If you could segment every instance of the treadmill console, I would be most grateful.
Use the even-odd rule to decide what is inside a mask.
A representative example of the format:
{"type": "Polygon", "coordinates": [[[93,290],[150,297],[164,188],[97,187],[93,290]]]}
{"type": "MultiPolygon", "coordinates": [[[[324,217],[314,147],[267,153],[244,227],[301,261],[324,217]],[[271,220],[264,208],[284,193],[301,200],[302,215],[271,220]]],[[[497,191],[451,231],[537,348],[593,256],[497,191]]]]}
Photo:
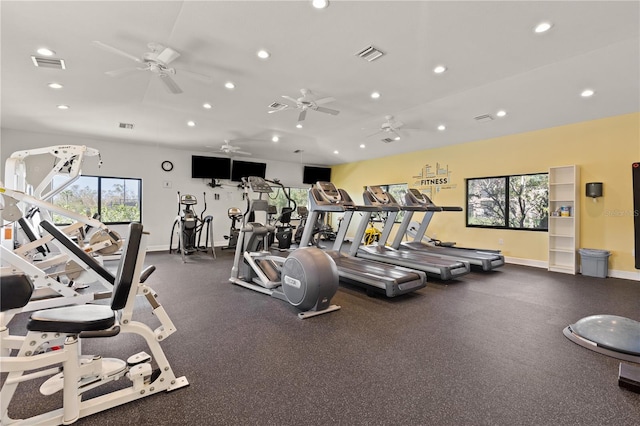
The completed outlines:
{"type": "Polygon", "coordinates": [[[368,185],[367,190],[373,197],[376,201],[377,202],[381,204],[387,204],[391,203],[391,201],[389,197],[387,192],[383,190],[380,186],[369,186],[368,185]]]}
{"type": "Polygon", "coordinates": [[[333,183],[329,182],[324,182],[320,181],[316,183],[316,187],[319,191],[322,197],[327,201],[333,204],[341,203],[342,198],[340,193],[333,183]]]}
{"type": "Polygon", "coordinates": [[[250,189],[254,192],[259,193],[270,193],[273,191],[271,187],[263,178],[255,176],[251,176],[247,178],[250,189]]]}
{"type": "Polygon", "coordinates": [[[421,193],[418,189],[414,188],[409,188],[409,192],[416,200],[418,202],[421,204],[432,204],[431,202],[425,194],[421,193]]]}

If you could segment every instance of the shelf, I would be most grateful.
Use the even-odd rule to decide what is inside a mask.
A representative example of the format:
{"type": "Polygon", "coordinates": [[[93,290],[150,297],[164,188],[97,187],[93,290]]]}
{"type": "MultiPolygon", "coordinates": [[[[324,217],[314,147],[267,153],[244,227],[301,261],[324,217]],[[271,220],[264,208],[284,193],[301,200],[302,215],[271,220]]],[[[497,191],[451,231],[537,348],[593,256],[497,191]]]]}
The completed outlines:
{"type": "Polygon", "coordinates": [[[549,251],[551,252],[568,253],[573,253],[574,251],[573,249],[569,249],[555,248],[550,248],[549,251]]]}
{"type": "Polygon", "coordinates": [[[550,264],[548,268],[549,271],[555,272],[570,273],[574,273],[574,269],[573,265],[568,265],[570,266],[564,265],[558,265],[556,264],[552,265],[550,264]]]}
{"type": "MultiPolygon", "coordinates": [[[[579,245],[579,230],[580,196],[578,188],[580,184],[579,169],[575,164],[570,166],[554,167],[549,168],[549,212],[559,212],[561,207],[567,207],[572,216],[549,216],[548,237],[548,270],[571,274],[576,274],[578,270],[578,258],[577,253],[579,245]]],[[[567,212],[567,208],[561,211],[567,212]]]]}

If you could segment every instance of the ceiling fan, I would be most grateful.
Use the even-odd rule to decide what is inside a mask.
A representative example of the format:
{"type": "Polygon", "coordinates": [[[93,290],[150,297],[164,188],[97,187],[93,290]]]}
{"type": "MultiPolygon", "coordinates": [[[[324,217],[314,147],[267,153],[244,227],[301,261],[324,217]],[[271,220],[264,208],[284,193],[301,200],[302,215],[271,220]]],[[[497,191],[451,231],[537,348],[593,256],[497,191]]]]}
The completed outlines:
{"type": "Polygon", "coordinates": [[[237,155],[235,154],[244,155],[252,155],[251,153],[246,151],[242,151],[241,147],[231,145],[231,141],[227,140],[224,140],[224,143],[221,147],[217,152],[223,153],[229,155],[237,155]]]}
{"type": "Polygon", "coordinates": [[[139,71],[148,71],[157,76],[169,92],[175,94],[182,93],[182,89],[176,83],[171,76],[178,74],[187,76],[208,83],[212,82],[212,78],[206,75],[186,70],[178,69],[168,66],[180,56],[180,53],[170,48],[154,42],[147,43],[149,50],[140,57],[131,54],[99,41],[94,41],[95,45],[107,51],[130,59],[142,65],[139,66],[107,71],[106,74],[115,77],[121,77],[135,73],[139,71]]]}
{"type": "Polygon", "coordinates": [[[400,129],[405,130],[421,130],[403,127],[404,123],[402,121],[395,119],[392,115],[388,115],[384,117],[386,121],[381,124],[379,129],[375,132],[367,136],[368,137],[374,136],[382,133],[384,136],[382,141],[388,143],[402,139],[401,138],[400,129]]]}
{"type": "MultiPolygon", "coordinates": [[[[305,121],[307,110],[312,110],[333,115],[337,115],[340,111],[320,106],[321,105],[335,101],[335,98],[331,97],[327,97],[318,99],[314,99],[313,93],[308,89],[300,89],[302,97],[296,99],[292,97],[284,95],[282,97],[294,103],[296,108],[300,110],[298,118],[298,123],[305,121]]],[[[272,113],[291,108],[291,105],[275,102],[270,105],[273,109],[267,112],[272,113]]]]}

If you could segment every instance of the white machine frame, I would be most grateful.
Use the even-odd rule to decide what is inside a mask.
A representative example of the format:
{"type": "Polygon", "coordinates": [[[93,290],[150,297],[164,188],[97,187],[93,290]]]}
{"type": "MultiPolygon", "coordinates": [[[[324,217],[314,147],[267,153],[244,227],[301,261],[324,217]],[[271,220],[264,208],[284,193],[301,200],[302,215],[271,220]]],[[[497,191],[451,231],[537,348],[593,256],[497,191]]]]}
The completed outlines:
{"type": "Polygon", "coordinates": [[[1,345],[0,372],[8,373],[0,393],[1,424],[70,424],[83,417],[163,391],[170,391],[189,385],[185,377],[176,377],[159,343],[177,330],[152,289],[142,282],[150,275],[142,271],[145,255],[147,234],[143,232],[138,250],[132,284],[124,307],[118,314],[116,323],[106,334],[128,333],[135,334],[143,338],[152,355],[142,352],[133,355],[125,362],[121,360],[105,359],[99,356],[81,355],[82,334],[72,333],[49,333],[29,331],[26,336],[10,335],[6,327],[0,328],[1,345]],[[46,376],[51,376],[40,389],[47,395],[61,390],[63,394],[62,407],[24,420],[9,418],[8,409],[15,396],[18,384],[46,376]],[[134,306],[138,295],[145,297],[161,324],[154,330],[144,323],[133,320],[134,306]],[[133,383],[128,387],[83,401],[82,397],[85,392],[125,376],[133,383]],[[150,363],[152,356],[157,366],[158,376],[152,379],[152,368],[150,363]],[[16,356],[11,356],[11,350],[18,350],[16,356]]]}

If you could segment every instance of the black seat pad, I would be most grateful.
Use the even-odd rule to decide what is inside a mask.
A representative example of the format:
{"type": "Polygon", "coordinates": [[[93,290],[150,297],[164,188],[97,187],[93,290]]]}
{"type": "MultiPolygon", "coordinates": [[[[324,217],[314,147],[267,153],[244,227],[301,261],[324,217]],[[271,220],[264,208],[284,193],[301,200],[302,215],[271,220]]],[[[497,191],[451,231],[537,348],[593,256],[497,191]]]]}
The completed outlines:
{"type": "Polygon", "coordinates": [[[110,306],[102,305],[77,305],[37,311],[32,314],[27,326],[28,331],[70,333],[74,334],[86,331],[98,331],[107,330],[115,324],[115,313],[110,306]]]}

